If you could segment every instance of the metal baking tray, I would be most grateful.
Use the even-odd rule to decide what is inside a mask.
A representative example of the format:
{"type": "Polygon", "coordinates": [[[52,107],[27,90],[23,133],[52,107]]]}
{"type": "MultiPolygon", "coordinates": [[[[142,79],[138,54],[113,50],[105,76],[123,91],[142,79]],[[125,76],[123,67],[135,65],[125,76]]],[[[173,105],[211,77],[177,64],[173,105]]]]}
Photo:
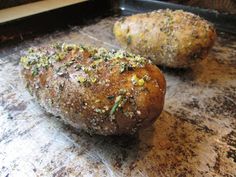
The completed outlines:
{"type": "Polygon", "coordinates": [[[8,22],[1,25],[0,30],[0,153],[0,176],[56,176],[109,176],[113,177],[130,176],[235,176],[236,172],[235,125],[236,111],[235,107],[236,77],[236,38],[234,34],[235,20],[227,15],[219,14],[217,19],[212,11],[154,1],[111,1],[105,0],[89,1],[8,22]],[[162,114],[152,126],[142,130],[134,136],[113,136],[105,137],[96,135],[92,136],[84,132],[63,124],[59,119],[45,112],[28,93],[20,81],[18,65],[21,52],[32,46],[46,45],[56,42],[66,42],[89,45],[111,49],[120,49],[112,33],[113,23],[122,16],[166,7],[171,8],[183,8],[202,15],[216,24],[217,28],[218,39],[209,55],[195,67],[185,70],[174,70],[161,68],[167,81],[167,90],[164,109],[162,114]],[[220,18],[231,19],[229,24],[220,18]]]}

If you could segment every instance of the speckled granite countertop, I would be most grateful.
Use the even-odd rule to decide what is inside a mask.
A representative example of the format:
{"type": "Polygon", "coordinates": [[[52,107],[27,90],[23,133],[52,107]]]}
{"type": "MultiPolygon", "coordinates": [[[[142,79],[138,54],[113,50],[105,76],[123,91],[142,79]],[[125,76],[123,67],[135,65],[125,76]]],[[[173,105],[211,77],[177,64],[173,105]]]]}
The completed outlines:
{"type": "Polygon", "coordinates": [[[218,40],[209,56],[194,68],[187,70],[171,70],[162,68],[167,80],[167,92],[165,106],[163,113],[153,126],[141,131],[134,137],[123,136],[119,137],[112,137],[92,136],[63,124],[59,119],[48,114],[36,103],[23,86],[18,74],[18,65],[20,52],[30,46],[46,44],[57,41],[88,44],[110,48],[118,48],[111,31],[115,18],[109,17],[83,27],[74,27],[68,30],[56,32],[34,39],[21,42],[1,49],[0,60],[0,176],[32,177],[37,176],[118,176],[236,176],[236,37],[219,33],[218,40]]]}

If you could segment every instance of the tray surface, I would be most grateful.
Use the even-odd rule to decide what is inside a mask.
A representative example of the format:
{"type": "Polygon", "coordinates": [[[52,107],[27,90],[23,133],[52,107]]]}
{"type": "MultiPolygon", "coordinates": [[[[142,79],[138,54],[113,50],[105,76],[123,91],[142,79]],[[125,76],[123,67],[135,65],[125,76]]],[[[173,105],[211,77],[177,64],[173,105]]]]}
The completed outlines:
{"type": "Polygon", "coordinates": [[[60,41],[85,44],[102,47],[119,49],[112,33],[112,27],[117,17],[108,17],[103,19],[98,19],[91,23],[82,27],[76,26],[69,29],[55,32],[32,39],[26,40],[20,43],[8,45],[1,49],[0,60],[0,176],[118,176],[204,176],[221,176],[225,175],[232,176],[236,175],[236,149],[235,145],[236,131],[236,37],[225,34],[219,33],[217,41],[209,56],[197,66],[188,70],[173,70],[162,68],[167,80],[167,92],[165,105],[163,113],[153,126],[141,131],[134,137],[121,136],[117,137],[90,136],[84,132],[76,130],[64,124],[58,119],[46,113],[33,99],[25,89],[19,77],[18,64],[21,52],[31,46],[42,45],[60,41]]]}

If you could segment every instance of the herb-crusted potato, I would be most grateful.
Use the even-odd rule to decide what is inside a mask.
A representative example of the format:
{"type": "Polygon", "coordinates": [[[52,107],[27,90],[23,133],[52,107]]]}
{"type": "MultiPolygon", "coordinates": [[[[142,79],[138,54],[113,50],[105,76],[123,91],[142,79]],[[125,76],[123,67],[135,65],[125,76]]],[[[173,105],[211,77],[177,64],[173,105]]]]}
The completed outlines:
{"type": "Polygon", "coordinates": [[[216,35],[214,28],[205,20],[191,13],[178,10],[174,11],[170,10],[160,10],[152,12],[134,15],[128,17],[124,17],[115,23],[113,31],[117,40],[123,47],[136,54],[139,54],[152,60],[154,64],[177,68],[183,68],[188,67],[195,63],[199,59],[204,58],[213,45],[216,35]]]}
{"type": "Polygon", "coordinates": [[[21,59],[22,68],[21,73],[28,89],[31,93],[47,111],[61,117],[66,122],[77,128],[81,128],[90,133],[106,135],[117,134],[126,134],[133,133],[140,127],[152,124],[160,114],[163,108],[165,92],[165,80],[163,75],[159,69],[148,60],[142,57],[138,56],[122,51],[108,51],[102,48],[98,48],[87,47],[69,44],[57,44],[55,45],[36,48],[31,48],[21,59]]]}

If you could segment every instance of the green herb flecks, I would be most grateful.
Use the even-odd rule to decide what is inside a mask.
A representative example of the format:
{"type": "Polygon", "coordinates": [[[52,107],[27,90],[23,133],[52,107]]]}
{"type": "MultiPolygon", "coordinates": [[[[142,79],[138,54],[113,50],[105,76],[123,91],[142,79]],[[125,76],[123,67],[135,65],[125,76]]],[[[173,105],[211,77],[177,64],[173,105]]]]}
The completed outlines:
{"type": "Polygon", "coordinates": [[[88,80],[84,77],[80,76],[78,76],[77,79],[78,82],[83,84],[84,83],[88,80]]]}
{"type": "Polygon", "coordinates": [[[31,71],[33,77],[34,76],[35,76],[39,74],[39,68],[35,66],[36,67],[33,67],[31,71]]]}
{"type": "Polygon", "coordinates": [[[91,77],[90,80],[92,83],[96,83],[97,82],[97,78],[93,77],[91,77]]]}
{"type": "Polygon", "coordinates": [[[43,67],[48,68],[50,63],[49,58],[48,57],[44,55],[45,56],[43,56],[40,58],[38,63],[37,64],[38,69],[39,67],[43,67]]]}
{"type": "Polygon", "coordinates": [[[127,63],[124,63],[124,62],[120,64],[120,73],[122,73],[126,71],[132,71],[133,69],[133,67],[127,63]]]}
{"type": "Polygon", "coordinates": [[[66,62],[64,65],[67,67],[69,67],[74,64],[74,61],[71,60],[71,61],[66,62]]]}
{"type": "Polygon", "coordinates": [[[79,64],[75,65],[76,72],[77,71],[79,71],[82,67],[82,65],[79,64]]]}
{"type": "Polygon", "coordinates": [[[112,100],[115,98],[113,95],[109,95],[108,97],[107,95],[107,99],[112,100]]]}
{"type": "Polygon", "coordinates": [[[132,37],[129,35],[127,38],[127,45],[130,45],[132,41],[132,37]]]}
{"type": "Polygon", "coordinates": [[[97,113],[102,113],[102,109],[96,108],[94,111],[97,113]]]}
{"type": "Polygon", "coordinates": [[[22,64],[24,68],[28,69],[29,67],[29,60],[26,56],[22,56],[24,57],[21,57],[20,62],[22,64]]]}
{"type": "Polygon", "coordinates": [[[57,54],[55,58],[56,61],[60,61],[64,59],[65,58],[65,54],[62,52],[61,52],[57,54]]]}
{"type": "Polygon", "coordinates": [[[92,76],[90,77],[78,76],[77,79],[78,82],[82,85],[86,87],[88,87],[97,82],[97,78],[96,78],[92,76]]]}
{"type": "Polygon", "coordinates": [[[117,96],[114,104],[110,112],[110,115],[113,115],[119,106],[120,102],[121,104],[122,96],[120,95],[118,96],[117,96]]]}

